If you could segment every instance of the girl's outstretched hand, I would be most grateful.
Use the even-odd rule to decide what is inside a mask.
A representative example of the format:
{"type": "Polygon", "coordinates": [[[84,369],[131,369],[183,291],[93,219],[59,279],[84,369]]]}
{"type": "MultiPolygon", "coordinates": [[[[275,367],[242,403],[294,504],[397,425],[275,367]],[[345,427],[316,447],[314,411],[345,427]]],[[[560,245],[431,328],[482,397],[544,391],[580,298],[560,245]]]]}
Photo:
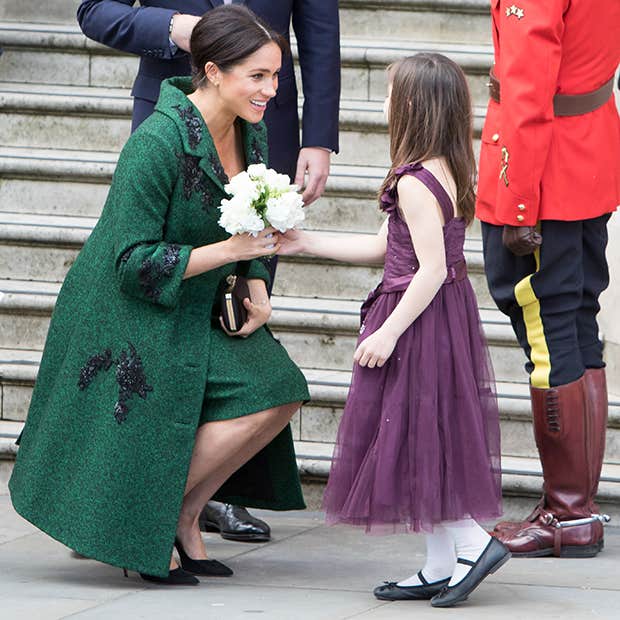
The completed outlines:
{"type": "Polygon", "coordinates": [[[286,232],[279,234],[279,249],[277,253],[279,255],[296,255],[304,252],[304,232],[296,229],[291,229],[286,232]]]}
{"type": "Polygon", "coordinates": [[[382,333],[380,329],[363,340],[357,348],[354,355],[354,361],[363,367],[367,366],[368,368],[381,367],[384,365],[393,352],[398,338],[382,333]]]}

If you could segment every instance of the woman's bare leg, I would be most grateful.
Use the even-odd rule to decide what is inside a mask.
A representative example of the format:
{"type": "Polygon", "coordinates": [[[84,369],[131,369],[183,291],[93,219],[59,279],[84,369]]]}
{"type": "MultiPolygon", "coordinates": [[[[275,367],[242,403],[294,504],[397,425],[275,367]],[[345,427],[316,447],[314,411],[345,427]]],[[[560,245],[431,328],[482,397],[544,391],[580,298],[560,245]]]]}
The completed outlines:
{"type": "Polygon", "coordinates": [[[277,436],[287,425],[301,403],[297,402],[234,419],[205,423],[197,431],[177,533],[187,553],[195,559],[207,558],[198,523],[198,518],[205,504],[229,477],[277,436]]]}

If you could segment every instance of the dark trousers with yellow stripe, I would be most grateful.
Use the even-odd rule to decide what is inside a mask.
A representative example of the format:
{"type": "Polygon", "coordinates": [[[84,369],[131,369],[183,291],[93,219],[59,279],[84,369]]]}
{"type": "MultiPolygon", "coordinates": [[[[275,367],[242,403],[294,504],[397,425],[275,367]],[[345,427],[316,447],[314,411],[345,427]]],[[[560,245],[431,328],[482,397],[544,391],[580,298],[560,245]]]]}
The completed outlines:
{"type": "Polygon", "coordinates": [[[540,230],[543,240],[541,248],[534,254],[522,257],[516,256],[502,244],[503,227],[482,223],[483,246],[486,276],[490,292],[499,309],[509,317],[518,340],[528,359],[526,366],[532,387],[547,388],[566,384],[581,378],[586,368],[603,368],[603,345],[599,338],[596,317],[600,308],[598,300],[600,293],[608,286],[609,276],[605,253],[608,238],[607,225],[610,214],[596,218],[571,222],[567,221],[547,220],[540,222],[540,230]]]}

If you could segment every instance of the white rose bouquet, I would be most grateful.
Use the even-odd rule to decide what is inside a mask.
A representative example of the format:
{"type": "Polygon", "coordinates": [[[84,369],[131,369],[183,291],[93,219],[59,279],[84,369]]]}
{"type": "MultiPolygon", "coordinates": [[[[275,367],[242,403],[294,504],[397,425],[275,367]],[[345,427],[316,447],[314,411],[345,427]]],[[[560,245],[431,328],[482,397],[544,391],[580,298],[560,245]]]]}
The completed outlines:
{"type": "Polygon", "coordinates": [[[305,217],[302,198],[297,192],[298,187],[291,184],[288,176],[266,168],[265,164],[252,164],[244,171],[233,177],[225,187],[225,191],[232,197],[228,199],[223,199],[219,207],[221,214],[218,224],[231,234],[248,233],[255,236],[267,226],[271,226],[283,233],[293,228],[303,221],[305,217]]]}

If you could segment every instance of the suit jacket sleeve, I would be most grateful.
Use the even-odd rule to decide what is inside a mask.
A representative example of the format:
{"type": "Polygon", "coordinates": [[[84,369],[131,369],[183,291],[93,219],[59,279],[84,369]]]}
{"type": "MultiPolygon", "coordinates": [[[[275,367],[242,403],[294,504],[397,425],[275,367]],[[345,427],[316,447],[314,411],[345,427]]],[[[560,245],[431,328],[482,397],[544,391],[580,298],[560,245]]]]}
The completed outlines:
{"type": "Polygon", "coordinates": [[[114,49],[142,56],[151,56],[163,59],[173,58],[169,43],[169,25],[171,17],[178,11],[156,7],[132,7],[136,0],[82,0],[77,11],[77,18],[82,31],[87,37],[114,49]]]}
{"type": "Polygon", "coordinates": [[[535,225],[538,219],[541,181],[551,142],[554,115],[553,104],[561,58],[561,45],[564,28],[563,13],[569,0],[521,0],[516,4],[511,0],[501,0],[499,23],[500,54],[498,71],[501,87],[500,123],[501,131],[501,171],[498,181],[496,216],[501,223],[513,225],[535,225]]]}
{"type": "Polygon", "coordinates": [[[121,153],[106,205],[107,215],[113,220],[114,262],[120,290],[126,294],[148,302],[174,308],[182,293],[183,278],[193,246],[164,241],[166,217],[177,176],[178,164],[172,148],[162,138],[140,131],[131,137],[121,153]]]}
{"type": "Polygon", "coordinates": [[[337,0],[294,0],[292,22],[298,45],[299,61],[301,69],[304,99],[303,116],[302,147],[320,146],[338,152],[338,117],[340,93],[340,51],[338,5],[337,0]]]}

